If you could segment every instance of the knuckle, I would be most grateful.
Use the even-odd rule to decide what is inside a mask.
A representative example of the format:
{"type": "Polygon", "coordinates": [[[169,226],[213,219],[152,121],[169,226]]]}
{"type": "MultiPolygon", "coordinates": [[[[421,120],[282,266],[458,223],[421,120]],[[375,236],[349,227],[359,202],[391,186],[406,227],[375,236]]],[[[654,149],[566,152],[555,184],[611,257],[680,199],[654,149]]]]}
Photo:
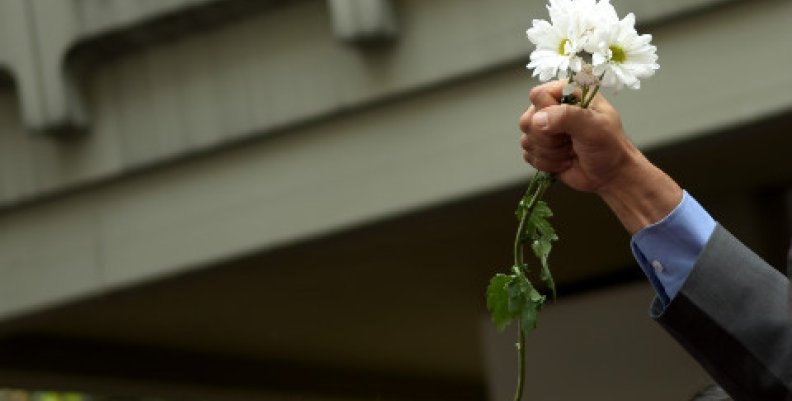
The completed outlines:
{"type": "Polygon", "coordinates": [[[537,169],[542,171],[551,172],[552,168],[552,164],[547,162],[546,160],[539,158],[534,158],[533,162],[530,164],[537,169]]]}
{"type": "Polygon", "coordinates": [[[520,143],[521,147],[525,150],[530,150],[531,145],[531,141],[529,140],[528,135],[524,134],[523,134],[520,139],[520,143]]]}
{"type": "Polygon", "coordinates": [[[569,117],[571,108],[571,106],[567,104],[563,104],[561,108],[560,107],[559,116],[561,121],[565,120],[569,117]]]}
{"type": "Polygon", "coordinates": [[[536,168],[546,172],[553,173],[557,173],[563,171],[564,163],[563,161],[547,158],[537,157],[532,164],[536,168]]]}
{"type": "Polygon", "coordinates": [[[532,117],[534,113],[534,107],[532,106],[519,118],[519,127],[522,132],[527,132],[530,130],[532,117]]]}
{"type": "Polygon", "coordinates": [[[531,101],[531,103],[535,104],[540,97],[543,90],[542,86],[537,86],[532,88],[529,94],[529,98],[531,101]]]}
{"type": "Polygon", "coordinates": [[[568,158],[569,152],[566,148],[546,148],[538,149],[534,152],[537,157],[545,161],[550,162],[560,162],[564,161],[568,158]]]}

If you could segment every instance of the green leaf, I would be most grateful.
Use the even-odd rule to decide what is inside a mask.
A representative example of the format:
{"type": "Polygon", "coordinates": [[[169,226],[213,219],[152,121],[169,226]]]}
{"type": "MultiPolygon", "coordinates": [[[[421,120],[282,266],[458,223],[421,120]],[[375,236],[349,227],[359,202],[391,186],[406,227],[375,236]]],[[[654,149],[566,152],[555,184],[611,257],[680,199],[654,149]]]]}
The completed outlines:
{"type": "Polygon", "coordinates": [[[533,194],[526,192],[521,199],[518,204],[515,214],[517,221],[522,221],[523,217],[526,212],[528,207],[531,203],[533,198],[533,194]]]}
{"type": "Polygon", "coordinates": [[[524,274],[516,275],[507,285],[508,299],[508,308],[515,318],[518,317],[521,319],[521,326],[523,331],[526,335],[536,328],[537,316],[545,301],[545,297],[538,292],[524,274]]]}
{"type": "Polygon", "coordinates": [[[556,290],[553,278],[549,268],[548,259],[549,254],[552,248],[552,243],[548,240],[542,240],[540,239],[533,242],[532,247],[533,252],[540,261],[541,267],[540,274],[540,278],[548,287],[551,291],[554,301],[556,298],[556,290]]]}
{"type": "Polygon", "coordinates": [[[540,311],[543,304],[543,300],[542,302],[532,302],[528,303],[522,312],[520,316],[521,321],[521,325],[523,332],[526,336],[531,332],[537,327],[538,313],[540,311]]]}
{"type": "Polygon", "coordinates": [[[532,218],[539,218],[544,219],[554,216],[551,210],[545,201],[537,201],[537,203],[532,213],[532,218]]]}
{"type": "Polygon", "coordinates": [[[530,333],[536,326],[538,312],[542,307],[546,298],[538,292],[527,278],[519,269],[515,269],[516,273],[511,275],[497,274],[491,279],[487,289],[487,307],[491,314],[492,320],[498,330],[503,330],[516,318],[521,319],[522,330],[526,334],[530,333]]]}
{"type": "Polygon", "coordinates": [[[546,298],[545,296],[541,294],[532,287],[531,287],[528,298],[531,302],[535,303],[544,304],[544,302],[546,298]]]}
{"type": "Polygon", "coordinates": [[[552,226],[546,219],[554,215],[545,201],[537,201],[531,212],[531,214],[526,221],[523,231],[521,234],[521,240],[524,242],[528,240],[533,240],[540,236],[551,237],[555,237],[555,231],[552,226]]]}
{"type": "Polygon", "coordinates": [[[548,261],[549,255],[552,249],[552,241],[559,240],[555,231],[547,219],[554,215],[548,205],[544,201],[539,201],[529,217],[529,221],[533,230],[528,233],[531,241],[531,247],[535,256],[539,259],[541,266],[540,278],[550,289],[555,300],[556,298],[556,291],[555,284],[550,271],[548,261]]]}
{"type": "Polygon", "coordinates": [[[503,330],[513,319],[516,315],[510,310],[508,287],[516,279],[513,275],[497,274],[491,279],[486,291],[487,303],[487,307],[491,314],[492,321],[498,330],[503,330]]]}
{"type": "MultiPolygon", "coordinates": [[[[525,282],[527,282],[523,275],[518,275],[507,285],[508,305],[508,311],[515,317],[521,314],[525,304],[526,296],[527,295],[525,282]]],[[[529,282],[527,286],[531,286],[529,282]]]]}

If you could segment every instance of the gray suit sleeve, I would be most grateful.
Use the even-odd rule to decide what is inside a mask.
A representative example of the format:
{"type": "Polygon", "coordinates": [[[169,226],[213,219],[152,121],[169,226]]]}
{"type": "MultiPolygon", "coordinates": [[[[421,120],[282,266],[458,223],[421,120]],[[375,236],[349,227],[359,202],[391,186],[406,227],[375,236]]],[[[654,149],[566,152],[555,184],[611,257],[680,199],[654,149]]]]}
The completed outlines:
{"type": "Polygon", "coordinates": [[[788,279],[765,262],[722,227],[718,225],[681,290],[665,310],[656,298],[650,313],[710,374],[736,401],[779,400],[792,400],[792,327],[790,323],[788,299],[788,279]]]}

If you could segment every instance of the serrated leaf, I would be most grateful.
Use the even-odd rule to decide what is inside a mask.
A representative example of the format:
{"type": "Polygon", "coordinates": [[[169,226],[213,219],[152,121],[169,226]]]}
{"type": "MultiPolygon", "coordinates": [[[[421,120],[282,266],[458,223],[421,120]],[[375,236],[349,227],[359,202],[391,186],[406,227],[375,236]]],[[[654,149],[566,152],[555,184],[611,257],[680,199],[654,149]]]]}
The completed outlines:
{"type": "Polygon", "coordinates": [[[515,277],[511,275],[497,274],[491,279],[486,291],[487,307],[491,314],[492,321],[498,330],[503,330],[514,318],[515,314],[510,311],[508,287],[510,283],[514,281],[515,277]]]}
{"type": "Polygon", "coordinates": [[[543,201],[538,201],[531,212],[531,214],[526,220],[523,231],[521,234],[521,242],[526,243],[524,242],[532,241],[539,237],[547,237],[557,239],[557,237],[554,229],[547,219],[548,218],[554,216],[548,205],[543,201]]]}
{"type": "Polygon", "coordinates": [[[557,239],[557,237],[554,229],[547,219],[554,215],[548,205],[543,201],[538,201],[530,216],[528,221],[533,229],[533,231],[529,231],[533,238],[531,239],[536,239],[536,237],[542,237],[549,238],[553,240],[557,239]]]}
{"type": "Polygon", "coordinates": [[[536,322],[538,313],[545,301],[545,297],[538,292],[523,273],[518,275],[514,275],[512,280],[507,284],[508,300],[508,308],[514,317],[521,319],[521,326],[524,333],[528,335],[536,326],[536,322]]]}
{"type": "Polygon", "coordinates": [[[553,278],[549,268],[548,260],[552,247],[552,241],[559,239],[555,231],[547,219],[553,215],[552,211],[545,202],[539,201],[529,217],[529,220],[534,230],[529,233],[531,242],[531,247],[535,256],[539,259],[541,265],[540,278],[550,289],[555,300],[556,298],[556,290],[553,278]]]}
{"type": "Polygon", "coordinates": [[[541,294],[532,287],[530,290],[529,295],[529,300],[535,303],[538,303],[543,305],[546,298],[545,296],[541,294]]]}
{"type": "Polygon", "coordinates": [[[543,300],[540,302],[531,302],[527,304],[520,315],[522,331],[526,336],[536,328],[538,319],[538,314],[543,304],[543,300]]]}
{"type": "Polygon", "coordinates": [[[532,217],[536,216],[535,217],[544,219],[554,216],[551,210],[545,201],[539,201],[537,202],[532,213],[532,217]]]}
{"type": "Polygon", "coordinates": [[[525,285],[520,276],[516,276],[507,286],[508,304],[508,309],[512,316],[519,316],[522,312],[527,294],[525,290],[525,285]]]}
{"type": "Polygon", "coordinates": [[[542,295],[532,287],[528,295],[528,301],[520,317],[521,319],[521,324],[523,332],[527,335],[537,327],[538,314],[545,302],[546,296],[542,295]]]}
{"type": "Polygon", "coordinates": [[[556,289],[552,275],[549,268],[548,259],[549,254],[552,248],[552,245],[550,241],[542,240],[541,239],[533,242],[532,247],[533,252],[540,261],[541,268],[540,273],[540,278],[548,287],[551,291],[553,299],[554,301],[556,298],[556,289]]]}

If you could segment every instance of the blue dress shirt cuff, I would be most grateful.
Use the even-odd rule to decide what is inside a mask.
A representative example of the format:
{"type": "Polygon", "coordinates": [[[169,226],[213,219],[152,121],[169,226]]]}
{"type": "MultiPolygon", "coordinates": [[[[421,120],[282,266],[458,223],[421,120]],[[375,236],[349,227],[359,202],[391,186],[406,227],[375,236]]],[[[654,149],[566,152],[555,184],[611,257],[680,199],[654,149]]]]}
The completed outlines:
{"type": "Polygon", "coordinates": [[[653,286],[664,306],[667,306],[680,290],[715,228],[716,223],[703,207],[684,190],[682,201],[670,214],[660,221],[646,227],[634,234],[631,241],[633,255],[653,286]]]}

